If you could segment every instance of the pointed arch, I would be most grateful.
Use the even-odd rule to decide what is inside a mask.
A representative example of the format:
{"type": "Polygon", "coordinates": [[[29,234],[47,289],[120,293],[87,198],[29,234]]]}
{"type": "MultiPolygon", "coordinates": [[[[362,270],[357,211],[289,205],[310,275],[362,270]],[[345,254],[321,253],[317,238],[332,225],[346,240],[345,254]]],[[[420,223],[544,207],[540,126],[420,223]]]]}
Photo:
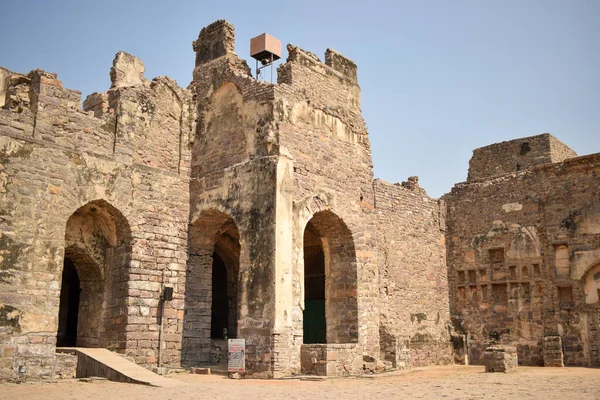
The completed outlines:
{"type": "Polygon", "coordinates": [[[582,287],[583,287],[585,303],[589,305],[596,304],[600,304],[600,261],[590,267],[584,274],[582,280],[582,287]]]}

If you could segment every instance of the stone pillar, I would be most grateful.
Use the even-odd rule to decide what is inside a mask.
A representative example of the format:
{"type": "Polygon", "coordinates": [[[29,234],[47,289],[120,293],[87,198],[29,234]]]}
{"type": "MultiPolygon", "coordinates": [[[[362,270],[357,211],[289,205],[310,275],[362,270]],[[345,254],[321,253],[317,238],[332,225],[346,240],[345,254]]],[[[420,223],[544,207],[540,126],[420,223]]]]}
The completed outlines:
{"type": "Polygon", "coordinates": [[[273,324],[274,328],[272,343],[274,377],[286,376],[293,372],[298,372],[300,367],[297,363],[298,355],[292,354],[295,350],[293,346],[292,319],[293,261],[293,203],[292,199],[293,171],[293,161],[287,157],[280,157],[277,163],[277,180],[275,222],[276,233],[275,264],[275,312],[273,324]]]}
{"type": "Polygon", "coordinates": [[[224,20],[219,20],[207,26],[202,29],[197,40],[193,42],[193,48],[196,53],[196,66],[203,64],[229,54],[235,54],[235,38],[233,25],[224,20]]]}
{"type": "Polygon", "coordinates": [[[543,358],[544,366],[549,367],[564,367],[563,356],[562,341],[562,337],[558,336],[546,336],[542,338],[542,346],[543,358]]]}

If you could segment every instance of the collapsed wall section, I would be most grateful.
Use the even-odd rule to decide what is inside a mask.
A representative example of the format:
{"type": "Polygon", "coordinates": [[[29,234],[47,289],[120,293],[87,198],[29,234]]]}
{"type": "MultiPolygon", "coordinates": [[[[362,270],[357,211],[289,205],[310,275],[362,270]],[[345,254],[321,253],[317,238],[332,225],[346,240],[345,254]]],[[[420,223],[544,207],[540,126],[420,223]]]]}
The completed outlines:
{"type": "Polygon", "coordinates": [[[377,256],[379,273],[380,335],[381,356],[387,367],[398,368],[416,367],[434,364],[453,364],[453,351],[450,339],[450,321],[445,250],[445,202],[428,197],[424,190],[420,188],[416,177],[412,177],[402,184],[391,184],[377,179],[374,183],[378,231],[377,256]]]}

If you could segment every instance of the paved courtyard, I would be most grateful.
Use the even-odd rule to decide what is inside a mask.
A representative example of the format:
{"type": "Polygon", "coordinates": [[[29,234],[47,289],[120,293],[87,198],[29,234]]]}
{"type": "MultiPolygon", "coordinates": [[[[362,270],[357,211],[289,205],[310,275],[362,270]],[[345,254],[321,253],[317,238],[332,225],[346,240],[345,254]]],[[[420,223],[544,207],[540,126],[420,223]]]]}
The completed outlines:
{"type": "Polygon", "coordinates": [[[218,376],[179,374],[171,377],[185,383],[175,388],[159,388],[105,381],[84,382],[76,380],[64,380],[53,383],[0,384],[0,399],[54,400],[95,399],[185,400],[190,399],[263,399],[267,400],[322,399],[431,399],[561,399],[600,399],[600,369],[570,368],[544,368],[522,367],[514,374],[485,374],[481,366],[448,366],[423,368],[381,375],[371,378],[333,379],[321,381],[286,380],[231,380],[218,376]]]}

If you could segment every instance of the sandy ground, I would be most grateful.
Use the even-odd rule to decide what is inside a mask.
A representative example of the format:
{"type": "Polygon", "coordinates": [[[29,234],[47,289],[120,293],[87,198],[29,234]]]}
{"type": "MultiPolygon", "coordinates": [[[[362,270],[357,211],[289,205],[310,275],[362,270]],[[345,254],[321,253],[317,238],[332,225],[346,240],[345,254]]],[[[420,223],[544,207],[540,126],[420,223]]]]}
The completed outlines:
{"type": "Polygon", "coordinates": [[[551,399],[600,399],[600,369],[570,368],[546,368],[520,367],[517,373],[510,374],[484,373],[481,366],[447,366],[422,368],[379,375],[372,378],[329,379],[322,381],[284,380],[233,380],[218,376],[182,374],[170,375],[171,379],[176,379],[185,383],[175,388],[160,388],[104,381],[83,382],[76,380],[64,380],[53,383],[0,384],[0,399],[52,400],[89,399],[137,399],[141,400],[234,399],[241,400],[258,399],[262,400],[327,399],[371,400],[380,399],[551,399]]]}

